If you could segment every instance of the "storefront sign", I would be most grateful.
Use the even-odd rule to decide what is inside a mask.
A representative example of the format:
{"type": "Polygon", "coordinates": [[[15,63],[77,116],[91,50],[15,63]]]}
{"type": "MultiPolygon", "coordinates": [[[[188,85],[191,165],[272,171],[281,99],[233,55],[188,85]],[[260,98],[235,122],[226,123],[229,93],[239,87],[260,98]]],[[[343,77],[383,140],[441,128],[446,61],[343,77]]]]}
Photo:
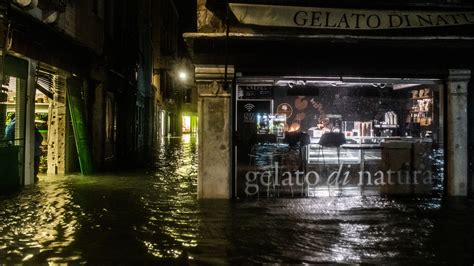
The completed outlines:
{"type": "Polygon", "coordinates": [[[474,12],[470,11],[450,12],[390,10],[368,10],[348,9],[326,8],[283,6],[262,5],[231,3],[230,8],[240,23],[264,26],[289,27],[332,29],[359,30],[393,29],[408,28],[416,28],[450,26],[474,24],[474,12]]]}
{"type": "Polygon", "coordinates": [[[386,171],[379,170],[375,172],[365,171],[360,171],[353,175],[350,170],[350,165],[340,164],[338,169],[329,173],[327,178],[321,178],[325,175],[317,171],[310,171],[306,172],[298,170],[294,172],[290,171],[280,172],[278,162],[271,167],[275,170],[259,171],[248,171],[245,175],[245,183],[244,192],[247,197],[251,197],[257,195],[261,192],[267,192],[271,189],[278,189],[288,187],[295,187],[304,188],[301,192],[307,196],[315,196],[314,192],[319,188],[327,189],[331,186],[340,188],[349,187],[379,188],[382,192],[382,187],[399,186],[426,186],[431,187],[434,183],[433,174],[431,170],[419,171],[394,171],[390,169],[386,171]]]}
{"type": "Polygon", "coordinates": [[[244,127],[244,124],[250,124],[255,127],[257,113],[266,114],[270,114],[272,109],[272,100],[265,100],[253,99],[251,100],[239,100],[237,106],[237,118],[238,123],[244,123],[240,127],[244,127]]]}
{"type": "Polygon", "coordinates": [[[242,90],[244,99],[261,99],[272,98],[273,96],[273,87],[271,86],[239,86],[242,90]]]}
{"type": "Polygon", "coordinates": [[[420,99],[431,98],[431,90],[428,88],[423,88],[425,89],[412,90],[411,93],[412,94],[411,99],[415,100],[416,99],[420,99]]]}

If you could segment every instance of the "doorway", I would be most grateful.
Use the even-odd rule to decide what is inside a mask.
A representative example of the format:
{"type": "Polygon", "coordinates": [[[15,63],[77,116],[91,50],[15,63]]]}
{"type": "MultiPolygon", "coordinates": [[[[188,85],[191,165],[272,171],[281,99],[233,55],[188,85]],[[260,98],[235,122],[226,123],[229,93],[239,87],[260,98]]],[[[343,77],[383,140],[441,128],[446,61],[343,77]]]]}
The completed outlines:
{"type": "Polygon", "coordinates": [[[66,171],[66,160],[67,112],[65,94],[65,79],[54,71],[43,67],[37,67],[36,76],[35,113],[35,126],[42,136],[42,141],[40,147],[40,161],[39,172],[40,178],[46,178],[47,174],[64,174],[66,171]]]}
{"type": "Polygon", "coordinates": [[[0,159],[2,163],[0,165],[0,171],[2,174],[2,178],[0,178],[0,190],[4,190],[8,191],[19,187],[24,184],[25,170],[25,154],[26,116],[26,96],[27,86],[26,77],[21,78],[11,75],[7,75],[4,79],[0,91],[0,159]]]}

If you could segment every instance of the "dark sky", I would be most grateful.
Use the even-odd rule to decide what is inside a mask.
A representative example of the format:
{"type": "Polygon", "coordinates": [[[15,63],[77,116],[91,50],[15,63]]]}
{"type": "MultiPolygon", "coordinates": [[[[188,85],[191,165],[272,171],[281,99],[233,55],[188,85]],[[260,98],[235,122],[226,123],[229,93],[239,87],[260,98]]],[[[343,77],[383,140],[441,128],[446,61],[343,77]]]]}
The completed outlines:
{"type": "Polygon", "coordinates": [[[180,28],[181,32],[194,32],[196,31],[197,7],[197,1],[191,0],[174,0],[175,5],[178,10],[180,18],[180,28]]]}

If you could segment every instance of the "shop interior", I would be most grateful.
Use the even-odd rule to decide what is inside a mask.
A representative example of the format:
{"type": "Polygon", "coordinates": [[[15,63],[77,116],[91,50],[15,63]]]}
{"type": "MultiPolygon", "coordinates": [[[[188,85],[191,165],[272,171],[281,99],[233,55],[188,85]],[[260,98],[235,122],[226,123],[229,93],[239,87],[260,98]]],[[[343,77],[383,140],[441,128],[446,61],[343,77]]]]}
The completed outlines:
{"type": "Polygon", "coordinates": [[[22,181],[24,176],[25,156],[25,130],[26,106],[25,102],[26,96],[26,80],[12,76],[5,76],[0,91],[0,159],[2,162],[0,165],[1,178],[0,183],[0,189],[17,187],[22,181]]]}
{"type": "MultiPolygon", "coordinates": [[[[306,173],[310,171],[318,171],[323,178],[341,165],[351,167],[352,174],[367,171],[391,170],[422,171],[433,169],[435,174],[442,177],[443,151],[443,88],[438,81],[431,80],[402,82],[380,80],[367,80],[355,82],[328,80],[285,79],[275,80],[272,84],[242,83],[237,87],[236,103],[237,163],[237,186],[242,185],[248,171],[301,171],[306,173]]],[[[424,191],[431,191],[431,187],[425,187],[424,191]]],[[[265,195],[271,195],[268,187],[265,195]]]]}
{"type": "Polygon", "coordinates": [[[35,128],[41,135],[41,141],[39,145],[40,151],[40,158],[39,173],[46,174],[48,166],[47,160],[48,148],[48,122],[49,106],[50,98],[44,93],[39,90],[36,90],[35,99],[35,128]]]}
{"type": "MultiPolygon", "coordinates": [[[[35,145],[35,164],[35,169],[38,173],[39,179],[45,178],[50,174],[55,174],[75,171],[78,167],[77,156],[75,152],[75,144],[70,121],[67,117],[67,112],[65,96],[65,78],[48,69],[42,68],[38,68],[36,75],[36,85],[34,105],[35,145]]],[[[21,164],[24,160],[22,153],[24,149],[24,143],[26,108],[26,81],[13,77],[6,77],[1,93],[0,110],[1,148],[5,150],[19,149],[17,159],[21,164]]],[[[16,173],[10,176],[21,176],[23,172],[23,166],[15,170],[16,173]]],[[[5,158],[14,157],[5,155],[5,158]]],[[[16,165],[16,163],[10,165],[16,165]]]]}
{"type": "Polygon", "coordinates": [[[37,69],[36,77],[35,112],[35,126],[37,131],[41,134],[42,138],[40,146],[40,158],[39,171],[40,177],[45,178],[50,174],[62,174],[77,171],[78,167],[78,162],[77,155],[75,151],[75,142],[66,102],[66,86],[65,77],[49,68],[42,66],[37,69]]]}

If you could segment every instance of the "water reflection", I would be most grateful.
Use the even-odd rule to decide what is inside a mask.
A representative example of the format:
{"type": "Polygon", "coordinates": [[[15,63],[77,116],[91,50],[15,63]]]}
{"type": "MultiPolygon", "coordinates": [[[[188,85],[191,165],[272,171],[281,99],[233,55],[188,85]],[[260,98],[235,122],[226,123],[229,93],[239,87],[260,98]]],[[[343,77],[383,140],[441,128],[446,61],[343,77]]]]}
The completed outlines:
{"type": "Polygon", "coordinates": [[[14,195],[1,196],[0,204],[0,263],[44,264],[48,263],[133,264],[241,264],[282,263],[286,264],[317,263],[411,263],[472,264],[474,251],[474,202],[470,200],[443,200],[438,197],[391,197],[369,196],[334,197],[290,199],[286,198],[244,199],[236,201],[218,200],[196,201],[197,155],[196,140],[191,135],[189,140],[178,138],[165,139],[157,151],[154,166],[147,170],[89,177],[75,176],[43,180],[39,184],[14,195]]]}
{"type": "Polygon", "coordinates": [[[48,183],[29,188],[20,193],[14,198],[0,201],[0,215],[2,219],[0,230],[0,258],[6,258],[5,261],[19,261],[28,262],[36,258],[44,258],[45,261],[53,262],[59,259],[62,261],[73,261],[80,257],[80,252],[68,252],[64,249],[69,246],[75,239],[75,235],[80,226],[78,222],[78,216],[83,215],[81,208],[72,201],[71,193],[67,187],[67,183],[59,183],[48,183]]]}
{"type": "Polygon", "coordinates": [[[166,140],[163,142],[158,153],[152,183],[152,189],[141,198],[143,206],[149,210],[150,214],[145,224],[142,228],[141,233],[145,236],[142,240],[150,255],[160,258],[175,258],[192,259],[192,257],[187,255],[183,250],[197,246],[197,233],[200,222],[198,212],[196,196],[197,190],[196,174],[197,170],[196,154],[197,150],[194,135],[183,135],[181,142],[176,139],[166,140]],[[148,236],[151,232],[153,237],[148,236]]]}

